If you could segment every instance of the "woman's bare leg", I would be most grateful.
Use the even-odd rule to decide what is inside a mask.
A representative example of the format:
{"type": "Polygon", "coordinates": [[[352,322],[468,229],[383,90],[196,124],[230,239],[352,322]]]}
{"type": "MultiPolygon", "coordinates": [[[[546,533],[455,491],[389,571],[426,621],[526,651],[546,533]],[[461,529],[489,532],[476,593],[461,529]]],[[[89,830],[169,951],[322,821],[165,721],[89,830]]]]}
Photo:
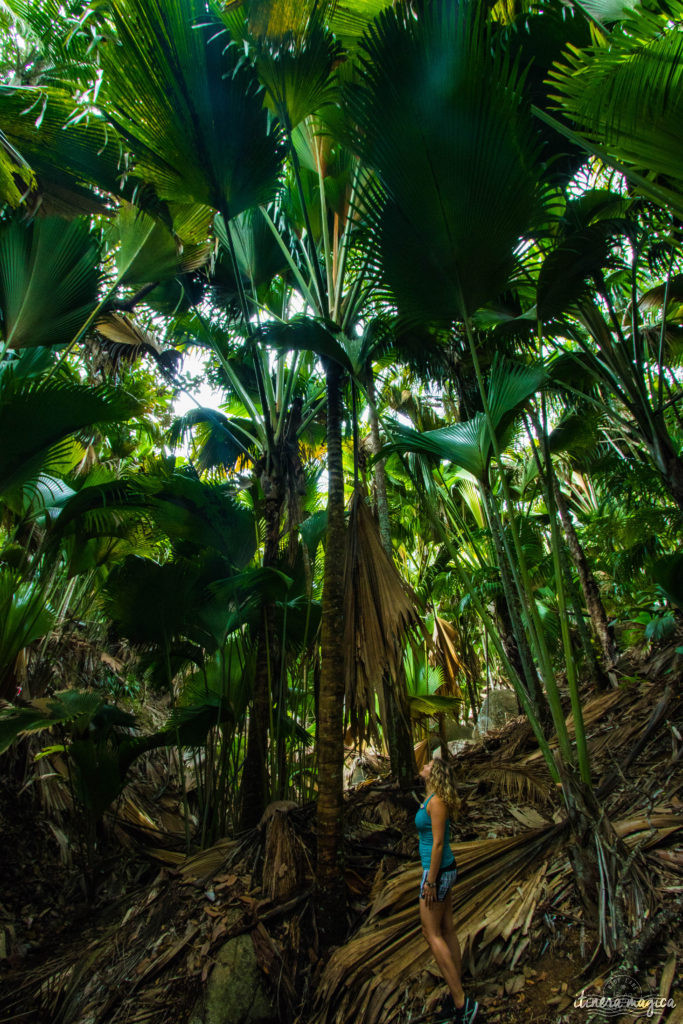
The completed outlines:
{"type": "Polygon", "coordinates": [[[444,912],[442,920],[441,931],[448,945],[455,967],[460,978],[462,978],[462,962],[461,949],[455,928],[453,922],[452,897],[452,892],[450,888],[444,900],[444,912]]]}
{"type": "Polygon", "coordinates": [[[460,972],[455,963],[450,949],[442,930],[446,902],[436,902],[427,907],[426,900],[420,899],[420,914],[423,934],[431,949],[440,971],[448,987],[457,1008],[463,1006],[465,998],[462,986],[460,972]]]}

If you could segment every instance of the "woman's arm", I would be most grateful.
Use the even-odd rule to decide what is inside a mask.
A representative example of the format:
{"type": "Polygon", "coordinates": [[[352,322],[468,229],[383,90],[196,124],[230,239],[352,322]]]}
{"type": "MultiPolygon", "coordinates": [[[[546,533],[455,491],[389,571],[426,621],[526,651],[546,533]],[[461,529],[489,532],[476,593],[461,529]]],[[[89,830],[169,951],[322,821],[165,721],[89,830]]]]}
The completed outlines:
{"type": "Polygon", "coordinates": [[[431,820],[432,834],[433,839],[430,866],[424,889],[425,900],[428,904],[436,900],[436,882],[441,864],[444,849],[446,825],[448,818],[448,813],[446,805],[440,797],[434,795],[428,806],[427,810],[431,820]]]}

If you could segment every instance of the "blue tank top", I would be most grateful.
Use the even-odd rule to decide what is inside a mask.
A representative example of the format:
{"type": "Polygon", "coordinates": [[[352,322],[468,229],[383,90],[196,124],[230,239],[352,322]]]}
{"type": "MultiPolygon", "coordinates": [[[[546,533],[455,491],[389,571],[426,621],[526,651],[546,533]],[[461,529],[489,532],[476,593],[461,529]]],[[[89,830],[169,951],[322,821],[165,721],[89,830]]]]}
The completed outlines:
{"type": "MultiPolygon", "coordinates": [[[[433,836],[431,820],[426,808],[434,794],[431,794],[417,812],[415,818],[415,824],[418,831],[420,857],[423,870],[429,870],[431,865],[431,859],[433,843],[433,836]]],[[[455,861],[449,842],[449,819],[447,819],[444,840],[444,845],[441,862],[439,869],[450,866],[455,861]]]]}

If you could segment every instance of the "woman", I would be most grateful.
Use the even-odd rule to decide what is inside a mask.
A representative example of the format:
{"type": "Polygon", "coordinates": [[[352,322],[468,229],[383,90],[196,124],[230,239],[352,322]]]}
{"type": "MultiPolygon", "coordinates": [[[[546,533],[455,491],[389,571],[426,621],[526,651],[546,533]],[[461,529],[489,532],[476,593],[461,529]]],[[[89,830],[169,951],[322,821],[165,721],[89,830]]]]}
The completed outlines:
{"type": "Polygon", "coordinates": [[[451,889],[457,877],[457,868],[449,842],[448,831],[449,819],[457,817],[460,801],[455,791],[451,770],[446,761],[436,759],[426,764],[419,774],[426,782],[425,799],[414,818],[419,837],[419,849],[423,872],[420,890],[420,913],[422,930],[451,994],[444,1011],[452,1014],[457,1024],[472,1024],[480,1008],[475,1000],[465,997],[462,985],[461,950],[453,924],[451,889]]]}

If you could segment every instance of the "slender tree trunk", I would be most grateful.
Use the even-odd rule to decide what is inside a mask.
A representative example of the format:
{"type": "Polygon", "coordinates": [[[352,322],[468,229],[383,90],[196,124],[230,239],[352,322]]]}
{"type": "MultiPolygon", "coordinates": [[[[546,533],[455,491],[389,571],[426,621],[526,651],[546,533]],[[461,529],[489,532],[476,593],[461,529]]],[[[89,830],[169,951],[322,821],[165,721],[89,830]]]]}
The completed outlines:
{"type": "Polygon", "coordinates": [[[590,619],[592,629],[602,651],[603,669],[608,672],[617,659],[617,651],[613,636],[595,579],[588,564],[584,550],[580,542],[567,507],[567,503],[556,476],[553,470],[552,475],[553,493],[570,554],[578,576],[583,596],[590,619]]]}
{"type": "MultiPolygon", "coordinates": [[[[546,480],[551,480],[553,498],[563,529],[568,550],[577,573],[594,635],[602,651],[602,666],[597,663],[594,652],[583,636],[585,625],[581,611],[577,608],[577,618],[590,672],[597,687],[605,689],[607,682],[616,683],[614,676],[607,675],[617,656],[617,650],[595,579],[592,573],[575,529],[553,465],[546,439],[544,448],[545,460],[545,470],[535,446],[533,436],[525,417],[526,426],[541,480],[545,480],[546,502],[550,499],[546,480]]],[[[560,546],[560,560],[564,566],[570,592],[574,591],[565,549],[560,546]]],[[[537,437],[544,438],[544,432],[539,419],[534,412],[529,413],[537,437]]]]}
{"type": "Polygon", "coordinates": [[[499,522],[492,513],[491,505],[494,499],[486,489],[482,489],[489,526],[494,545],[503,591],[503,606],[499,610],[505,623],[505,635],[501,634],[501,642],[510,663],[517,673],[520,681],[525,688],[546,737],[552,736],[555,730],[551,711],[546,694],[536,671],[532,652],[524,627],[522,613],[499,530],[499,522]]]}
{"type": "MultiPolygon", "coordinates": [[[[271,688],[271,679],[277,678],[276,672],[279,660],[275,655],[272,630],[273,616],[272,602],[263,606],[261,624],[256,639],[257,651],[251,711],[249,719],[246,754],[242,771],[240,825],[243,829],[255,827],[261,819],[267,802],[269,790],[267,768],[268,732],[272,699],[271,688]]],[[[267,490],[264,512],[266,527],[263,568],[274,565],[278,555],[281,501],[279,485],[264,480],[267,490]]]]}
{"type": "MultiPolygon", "coordinates": [[[[401,789],[409,789],[413,784],[417,773],[414,756],[412,732],[406,698],[405,676],[402,671],[399,678],[393,681],[386,671],[382,681],[387,722],[383,723],[386,729],[392,772],[398,780],[401,789]]],[[[378,460],[374,466],[374,479],[380,537],[384,550],[393,561],[385,466],[384,460],[378,460]]],[[[367,386],[369,401],[372,454],[376,454],[382,449],[375,403],[374,378],[370,367],[367,386]]]]}
{"type": "Polygon", "coordinates": [[[343,761],[344,635],[344,571],[345,549],[344,493],[341,434],[342,413],[341,370],[332,362],[327,369],[328,521],[326,542],[322,618],[322,661],[318,707],[317,744],[318,754],[317,848],[318,926],[324,946],[342,940],[346,925],[346,893],[342,867],[343,761]]]}

